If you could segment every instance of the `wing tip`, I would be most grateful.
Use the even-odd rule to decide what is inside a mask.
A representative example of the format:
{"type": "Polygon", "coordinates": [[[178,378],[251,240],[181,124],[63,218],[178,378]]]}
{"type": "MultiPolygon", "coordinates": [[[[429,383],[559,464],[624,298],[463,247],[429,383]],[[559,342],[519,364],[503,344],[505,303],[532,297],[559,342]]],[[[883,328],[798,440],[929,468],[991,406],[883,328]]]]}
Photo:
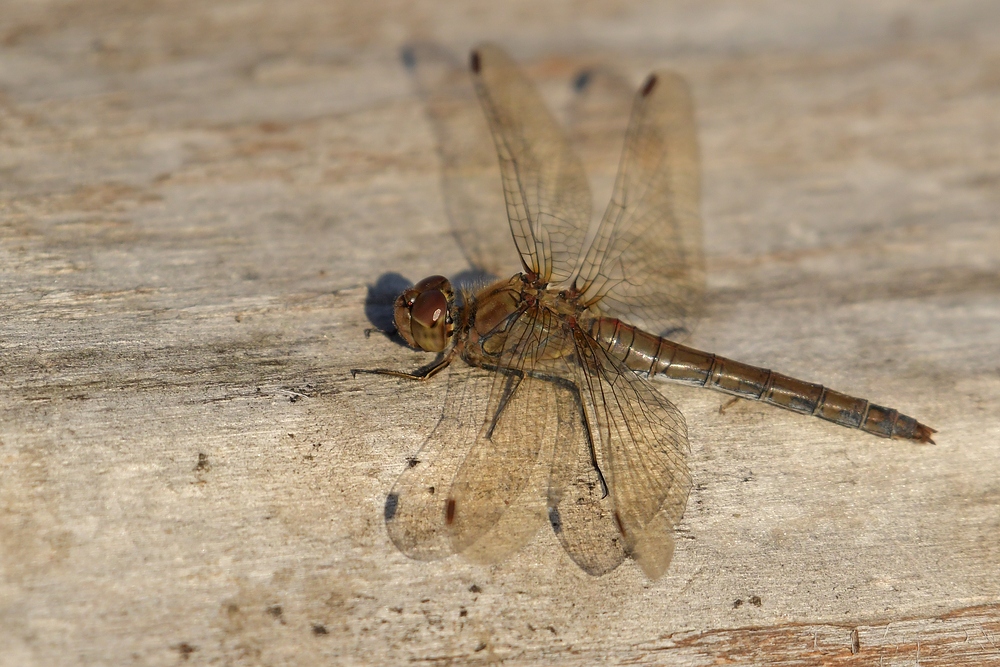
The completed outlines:
{"type": "Polygon", "coordinates": [[[386,498],[386,501],[384,507],[384,519],[387,523],[394,520],[398,510],[399,500],[398,494],[394,493],[389,493],[386,498]]]}
{"type": "Polygon", "coordinates": [[[656,86],[658,79],[657,73],[651,73],[647,78],[641,89],[641,97],[648,97],[653,90],[656,86]]]}
{"type": "Polygon", "coordinates": [[[400,59],[405,68],[412,71],[417,65],[417,57],[415,48],[411,45],[406,45],[400,49],[400,59]]]}

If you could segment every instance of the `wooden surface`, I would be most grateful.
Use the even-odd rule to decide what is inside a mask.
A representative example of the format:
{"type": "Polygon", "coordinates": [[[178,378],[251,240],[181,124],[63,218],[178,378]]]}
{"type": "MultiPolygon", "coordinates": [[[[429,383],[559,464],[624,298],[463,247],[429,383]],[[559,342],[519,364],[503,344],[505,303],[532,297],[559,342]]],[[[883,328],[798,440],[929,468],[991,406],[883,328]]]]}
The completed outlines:
{"type": "MultiPolygon", "coordinates": [[[[926,3],[879,0],[837,2],[530,3],[72,2],[5,2],[0,14],[0,665],[427,663],[1000,665],[1000,165],[1000,5],[990,0],[926,3]],[[428,40],[460,55],[483,38],[499,40],[520,60],[560,114],[573,102],[569,81],[583,66],[614,66],[635,84],[653,67],[675,67],[693,83],[702,149],[710,306],[691,343],[899,408],[939,429],[937,447],[891,442],[756,404],[700,390],[663,386],[688,418],[695,485],[668,575],[651,584],[631,562],[599,580],[577,570],[548,531],[501,565],[411,561],[392,548],[381,520],[385,493],[435,423],[445,386],[349,375],[350,367],[417,367],[427,358],[367,329],[385,319],[384,295],[406,280],[468,268],[450,232],[434,130],[398,54],[408,40],[428,40]]],[[[609,132],[581,123],[576,132],[587,167],[599,181],[616,160],[609,132]]]]}

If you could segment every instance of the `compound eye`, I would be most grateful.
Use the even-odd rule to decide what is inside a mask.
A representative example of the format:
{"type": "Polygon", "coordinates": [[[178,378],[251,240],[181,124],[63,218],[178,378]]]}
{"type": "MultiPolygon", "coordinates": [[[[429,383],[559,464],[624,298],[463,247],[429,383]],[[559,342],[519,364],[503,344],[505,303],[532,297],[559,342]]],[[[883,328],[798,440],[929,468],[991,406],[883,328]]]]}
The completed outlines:
{"type": "Polygon", "coordinates": [[[410,311],[412,320],[428,328],[433,328],[437,326],[439,321],[446,316],[448,307],[447,299],[441,291],[435,290],[419,294],[412,304],[410,311]]]}
{"type": "Polygon", "coordinates": [[[394,306],[394,314],[397,330],[407,343],[413,347],[427,351],[440,352],[445,350],[454,330],[449,310],[454,302],[454,294],[449,281],[444,276],[432,276],[422,280],[402,293],[396,300],[394,306]]]}
{"type": "Polygon", "coordinates": [[[423,279],[416,283],[411,290],[422,293],[436,290],[444,292],[451,292],[451,287],[450,282],[444,276],[438,275],[434,275],[423,279]]]}

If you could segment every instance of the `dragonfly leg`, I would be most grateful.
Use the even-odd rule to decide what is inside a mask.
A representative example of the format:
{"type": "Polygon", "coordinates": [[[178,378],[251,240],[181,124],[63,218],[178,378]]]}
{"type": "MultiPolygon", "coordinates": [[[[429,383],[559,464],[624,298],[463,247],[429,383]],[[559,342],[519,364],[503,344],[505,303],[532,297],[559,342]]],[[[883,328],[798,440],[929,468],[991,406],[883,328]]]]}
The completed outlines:
{"type": "Polygon", "coordinates": [[[581,423],[587,442],[587,447],[591,465],[595,472],[601,485],[602,499],[608,497],[609,491],[605,477],[597,459],[596,449],[589,420],[586,412],[580,387],[575,383],[564,378],[544,376],[546,379],[569,390],[577,407],[577,411],[580,417],[581,423]]]}
{"type": "Polygon", "coordinates": [[[451,352],[439,354],[437,358],[429,364],[412,372],[401,371],[390,369],[351,369],[352,378],[360,374],[368,374],[385,375],[413,380],[427,380],[433,377],[450,364],[452,361],[454,354],[451,352]]]}
{"type": "MultiPolygon", "coordinates": [[[[576,406],[587,441],[587,446],[591,464],[598,478],[602,492],[602,498],[606,498],[609,492],[605,477],[597,460],[596,449],[592,435],[592,430],[584,406],[582,395],[579,386],[570,380],[559,376],[530,371],[528,376],[553,383],[568,390],[572,396],[576,406]]],[[[518,376],[518,384],[524,372],[484,365],[483,368],[499,372],[518,376]]],[[[509,399],[507,396],[503,401],[494,419],[494,424],[499,417],[500,411],[509,399]]]]}
{"type": "Polygon", "coordinates": [[[564,381],[566,385],[570,390],[577,405],[578,412],[580,416],[583,429],[586,435],[588,451],[591,464],[597,475],[602,489],[602,499],[607,497],[609,493],[606,481],[597,459],[596,450],[589,421],[586,414],[580,389],[576,384],[569,381],[564,381]]]}
{"type": "Polygon", "coordinates": [[[486,437],[491,439],[495,428],[503,411],[506,407],[520,383],[523,379],[524,373],[520,371],[509,370],[502,397],[489,426],[486,437]]]}

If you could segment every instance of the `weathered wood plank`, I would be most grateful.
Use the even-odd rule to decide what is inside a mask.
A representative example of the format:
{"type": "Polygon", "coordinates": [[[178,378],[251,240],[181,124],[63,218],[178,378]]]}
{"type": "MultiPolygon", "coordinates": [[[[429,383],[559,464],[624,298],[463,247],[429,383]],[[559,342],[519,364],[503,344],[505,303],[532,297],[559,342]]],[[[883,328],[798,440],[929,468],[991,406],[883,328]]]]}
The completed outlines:
{"type": "Polygon", "coordinates": [[[0,14],[0,641],[0,664],[272,664],[436,662],[746,664],[1000,664],[1000,455],[1000,356],[1000,42],[1000,7],[987,0],[916,6],[890,0],[805,4],[783,0],[660,5],[385,6],[379,3],[95,2],[1,3],[0,14]],[[621,114],[575,115],[570,80],[583,66],[615,66],[636,83],[652,67],[674,67],[693,83],[702,147],[710,306],[692,344],[892,405],[939,429],[935,448],[884,441],[808,418],[698,390],[663,386],[688,418],[695,486],[668,575],[652,584],[630,563],[600,580],[579,573],[547,532],[501,565],[410,561],[393,549],[382,524],[384,494],[435,423],[444,383],[415,386],[386,378],[350,378],[350,367],[416,367],[427,359],[367,330],[387,315],[379,297],[406,279],[468,268],[452,236],[434,130],[397,53],[413,37],[437,42],[458,55],[483,37],[504,42],[573,125],[587,167],[602,188],[616,165],[621,114]]]}

